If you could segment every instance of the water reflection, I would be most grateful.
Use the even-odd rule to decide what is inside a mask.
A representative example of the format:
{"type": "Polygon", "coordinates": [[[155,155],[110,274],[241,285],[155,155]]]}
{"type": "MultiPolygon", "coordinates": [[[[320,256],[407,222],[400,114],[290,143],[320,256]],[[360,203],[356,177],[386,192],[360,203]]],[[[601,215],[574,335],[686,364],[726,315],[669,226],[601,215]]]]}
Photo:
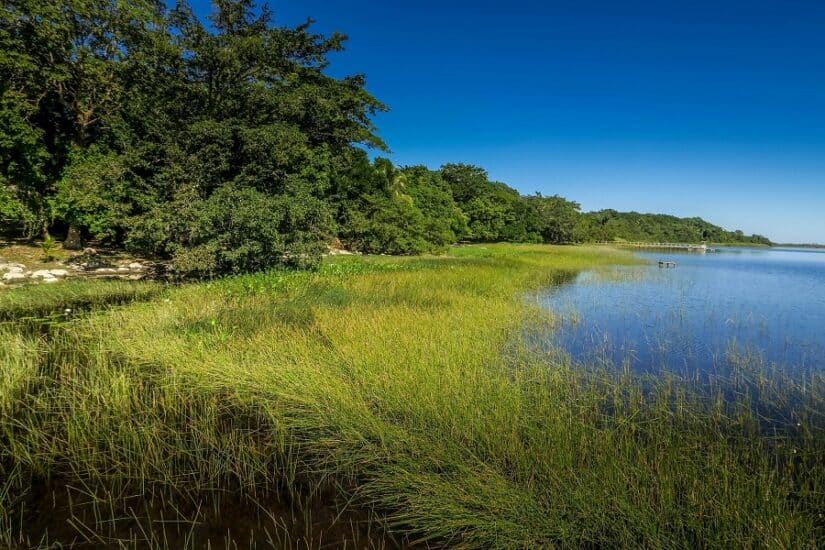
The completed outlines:
{"type": "Polygon", "coordinates": [[[825,260],[825,252],[813,250],[725,248],[714,254],[651,252],[641,254],[652,262],[648,265],[615,267],[580,273],[572,282],[551,288],[538,296],[538,301],[561,316],[556,330],[544,341],[548,350],[559,347],[577,362],[599,365],[621,366],[636,371],[713,371],[723,368],[731,359],[757,361],[790,369],[825,369],[825,260]],[[665,269],[657,267],[660,259],[676,261],[677,268],[665,269]]]}

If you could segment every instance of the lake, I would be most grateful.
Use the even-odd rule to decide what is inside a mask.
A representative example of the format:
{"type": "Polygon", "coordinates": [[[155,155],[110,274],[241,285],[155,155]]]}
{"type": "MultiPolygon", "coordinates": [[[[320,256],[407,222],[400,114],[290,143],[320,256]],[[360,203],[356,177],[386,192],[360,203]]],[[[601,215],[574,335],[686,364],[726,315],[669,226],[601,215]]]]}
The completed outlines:
{"type": "Polygon", "coordinates": [[[789,370],[825,369],[825,251],[812,249],[768,248],[722,248],[715,253],[648,251],[638,253],[651,264],[582,272],[573,281],[540,293],[537,300],[560,315],[559,325],[546,343],[559,348],[581,363],[622,366],[637,371],[657,371],[663,368],[680,371],[706,371],[724,366],[734,359],[780,366],[789,370]],[[659,268],[657,260],[672,260],[678,264],[675,268],[659,268]]]}

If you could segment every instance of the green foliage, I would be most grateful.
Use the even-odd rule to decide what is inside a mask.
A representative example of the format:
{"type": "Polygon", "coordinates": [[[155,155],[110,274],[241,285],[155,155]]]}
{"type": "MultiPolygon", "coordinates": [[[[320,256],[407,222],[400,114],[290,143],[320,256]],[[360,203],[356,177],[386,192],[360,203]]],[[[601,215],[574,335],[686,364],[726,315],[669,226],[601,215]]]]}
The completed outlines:
{"type": "MultiPolygon", "coordinates": [[[[363,76],[336,79],[325,73],[328,54],[342,49],[344,35],[324,36],[310,32],[310,21],[295,28],[274,26],[268,9],[257,10],[250,0],[218,1],[209,26],[198,20],[185,5],[170,11],[151,0],[126,3],[108,0],[93,3],[13,0],[0,13],[0,185],[0,217],[37,226],[77,226],[92,238],[127,243],[133,248],[170,257],[178,274],[208,274],[281,265],[312,266],[333,235],[328,194],[333,159],[348,159],[355,143],[383,148],[369,117],[385,107],[364,90],[363,76]]],[[[389,213],[384,225],[404,219],[404,212],[389,213]]]]}
{"type": "Polygon", "coordinates": [[[44,261],[48,262],[54,260],[54,251],[57,245],[56,241],[51,235],[47,234],[41,243],[41,248],[43,252],[44,256],[44,261]]]}
{"type": "Polygon", "coordinates": [[[27,233],[31,234],[36,226],[36,218],[26,205],[17,195],[17,187],[6,184],[4,180],[0,177],[0,222],[4,228],[9,225],[16,223],[28,229],[27,233]]]}
{"type": "Polygon", "coordinates": [[[324,249],[325,231],[331,223],[329,214],[323,202],[299,191],[290,195],[272,196],[252,188],[224,184],[207,198],[200,198],[194,190],[182,190],[171,202],[159,206],[136,221],[127,244],[132,248],[171,257],[171,269],[178,275],[212,276],[220,273],[263,270],[278,265],[301,267],[311,267],[317,264],[324,249]]]}
{"type": "Polygon", "coordinates": [[[401,168],[401,173],[405,182],[405,192],[413,201],[424,217],[424,234],[427,241],[437,248],[442,248],[468,236],[470,231],[467,216],[454,201],[449,185],[445,182],[438,171],[432,171],[422,166],[401,168]]]}
{"type": "Polygon", "coordinates": [[[479,167],[461,164],[449,164],[441,167],[441,176],[449,184],[456,201],[468,218],[470,231],[465,237],[477,241],[499,241],[561,243],[575,240],[575,229],[579,215],[579,205],[558,196],[545,197],[541,195],[522,196],[515,190],[503,183],[490,181],[485,171],[479,167]]]}
{"type": "Polygon", "coordinates": [[[616,240],[654,242],[682,242],[689,243],[708,242],[724,244],[747,244],[770,245],[770,240],[760,235],[747,236],[741,231],[728,231],[698,218],[680,218],[673,216],[657,214],[642,214],[635,212],[624,213],[613,210],[604,210],[585,214],[581,216],[576,230],[582,239],[594,241],[609,241],[616,240]]]}
{"type": "MultiPolygon", "coordinates": [[[[398,170],[387,159],[377,159],[372,165],[365,154],[359,153],[345,171],[338,172],[334,178],[333,201],[338,207],[339,236],[346,245],[355,250],[371,253],[413,254],[437,250],[445,245],[445,241],[437,241],[440,235],[432,235],[433,228],[408,189],[409,177],[403,170],[398,170]]],[[[415,187],[420,187],[417,177],[415,187]]],[[[450,235],[441,235],[442,239],[450,235]]]]}
{"type": "Polygon", "coordinates": [[[441,168],[441,177],[449,185],[456,202],[468,218],[469,232],[466,236],[472,240],[491,242],[495,241],[534,242],[538,240],[538,235],[529,229],[528,206],[517,191],[500,182],[489,181],[486,171],[479,167],[463,164],[447,164],[441,168]]]}
{"type": "Polygon", "coordinates": [[[123,155],[111,152],[103,153],[96,145],[86,149],[77,149],[70,155],[61,178],[56,184],[56,191],[52,201],[52,215],[66,223],[85,228],[94,239],[113,239],[125,229],[127,220],[132,213],[139,198],[141,183],[139,178],[131,171],[127,160],[123,155]]]}
{"type": "Polygon", "coordinates": [[[543,241],[549,243],[568,243],[578,240],[579,236],[576,227],[580,217],[580,205],[557,195],[546,197],[540,194],[524,197],[532,211],[535,221],[535,230],[540,234],[543,241]]]}
{"type": "Polygon", "coordinates": [[[174,82],[162,86],[164,97],[149,95],[151,103],[171,101],[186,108],[173,113],[176,119],[157,118],[151,130],[159,130],[168,147],[141,152],[157,167],[146,175],[157,202],[136,218],[126,240],[132,248],[171,257],[173,269],[181,275],[203,275],[261,269],[277,265],[305,267],[314,265],[334,235],[332,212],[328,199],[333,159],[349,158],[355,142],[382,147],[368,116],[384,107],[363,90],[363,78],[335,79],[324,74],[327,53],[340,50],[344,37],[337,34],[327,37],[310,33],[308,23],[293,29],[272,26],[268,9],[256,15],[251,2],[241,0],[218,3],[210,30],[184,8],[179,8],[170,15],[170,26],[176,30],[170,43],[176,51],[173,68],[174,82]]]}
{"type": "Polygon", "coordinates": [[[767,239],[726,232],[702,221],[606,212],[581,215],[577,204],[557,196],[524,196],[506,183],[491,181],[482,167],[448,163],[436,172],[421,166],[399,168],[384,158],[371,162],[364,148],[387,148],[375,132],[372,116],[387,108],[366,90],[363,74],[337,78],[327,72],[330,54],[341,51],[346,37],[336,32],[328,36],[311,32],[311,20],[294,28],[275,25],[268,7],[257,8],[252,0],[218,0],[208,22],[200,21],[184,3],[172,9],[154,0],[67,0],[9,0],[0,11],[0,215],[5,227],[18,227],[28,234],[65,231],[169,259],[178,276],[204,276],[277,266],[313,266],[326,246],[337,238],[354,250],[375,253],[408,254],[443,251],[447,245],[461,240],[560,243],[585,240],[636,239],[764,243],[767,239]]]}
{"type": "Polygon", "coordinates": [[[128,84],[120,74],[132,52],[141,50],[144,40],[160,17],[159,6],[150,0],[85,2],[81,0],[9,0],[0,13],[0,177],[16,199],[26,207],[28,217],[43,225],[50,219],[49,202],[74,147],[84,148],[96,143],[104,143],[116,134],[128,84]]]}

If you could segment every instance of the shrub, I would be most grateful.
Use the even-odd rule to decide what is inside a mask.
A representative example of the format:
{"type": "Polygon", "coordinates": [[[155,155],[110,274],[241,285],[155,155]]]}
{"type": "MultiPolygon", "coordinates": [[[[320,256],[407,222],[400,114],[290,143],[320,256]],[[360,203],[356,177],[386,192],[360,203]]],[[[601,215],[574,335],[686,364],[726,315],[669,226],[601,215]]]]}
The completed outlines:
{"type": "Polygon", "coordinates": [[[279,266],[308,268],[317,265],[329,239],[331,219],[323,202],[316,198],[299,192],[280,196],[267,195],[254,189],[228,184],[219,187],[209,198],[199,198],[192,188],[180,194],[171,203],[154,209],[137,220],[130,231],[129,244],[131,248],[171,256],[171,270],[178,277],[207,277],[219,274],[261,270],[279,266]]]}

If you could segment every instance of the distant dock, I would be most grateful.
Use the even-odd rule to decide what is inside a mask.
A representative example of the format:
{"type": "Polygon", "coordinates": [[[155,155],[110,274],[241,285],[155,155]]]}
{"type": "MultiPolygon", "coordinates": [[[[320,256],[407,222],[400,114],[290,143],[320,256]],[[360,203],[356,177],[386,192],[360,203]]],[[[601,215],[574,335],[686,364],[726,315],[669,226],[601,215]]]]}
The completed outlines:
{"type": "Polygon", "coordinates": [[[663,249],[691,251],[703,253],[708,253],[717,252],[717,249],[708,247],[706,244],[680,243],[666,243],[636,242],[614,241],[599,241],[594,244],[638,248],[663,249]]]}
{"type": "Polygon", "coordinates": [[[658,262],[659,268],[675,268],[677,264],[673,261],[663,260],[659,260],[658,262]]]}

